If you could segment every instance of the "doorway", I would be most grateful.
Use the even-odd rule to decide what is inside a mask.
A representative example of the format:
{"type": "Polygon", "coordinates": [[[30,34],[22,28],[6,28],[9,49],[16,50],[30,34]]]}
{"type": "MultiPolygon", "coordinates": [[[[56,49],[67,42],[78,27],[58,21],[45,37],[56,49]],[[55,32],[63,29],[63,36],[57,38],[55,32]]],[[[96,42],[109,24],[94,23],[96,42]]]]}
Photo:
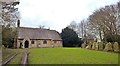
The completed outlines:
{"type": "Polygon", "coordinates": [[[29,43],[26,39],[24,47],[27,48],[29,48],[29,43]]]}

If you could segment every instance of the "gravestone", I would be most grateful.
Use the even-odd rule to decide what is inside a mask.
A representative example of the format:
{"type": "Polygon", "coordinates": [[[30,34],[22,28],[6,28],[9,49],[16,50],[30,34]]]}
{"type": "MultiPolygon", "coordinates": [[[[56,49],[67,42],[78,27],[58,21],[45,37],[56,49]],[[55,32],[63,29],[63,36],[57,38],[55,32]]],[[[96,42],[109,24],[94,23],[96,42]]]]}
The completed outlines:
{"type": "Polygon", "coordinates": [[[105,49],[103,50],[108,51],[112,51],[112,44],[110,42],[105,45],[105,49]]]}
{"type": "Polygon", "coordinates": [[[95,50],[98,50],[99,48],[97,41],[95,45],[95,50]]]}
{"type": "Polygon", "coordinates": [[[92,49],[92,42],[88,43],[90,44],[87,44],[86,48],[88,49],[92,49]]]}
{"type": "Polygon", "coordinates": [[[87,49],[90,47],[87,45],[86,48],[87,49]]]}
{"type": "Polygon", "coordinates": [[[85,46],[87,45],[83,43],[81,46],[83,48],[87,47],[85,46]]]}
{"type": "Polygon", "coordinates": [[[96,42],[93,42],[92,49],[95,50],[96,48],[96,42]]]}
{"type": "Polygon", "coordinates": [[[115,42],[113,46],[114,53],[115,52],[119,52],[119,46],[118,42],[115,42]]]}
{"type": "Polygon", "coordinates": [[[103,51],[101,50],[103,50],[103,46],[102,42],[98,42],[99,50],[103,51]]]}
{"type": "Polygon", "coordinates": [[[92,49],[92,42],[90,42],[88,48],[88,49],[92,49]]]}

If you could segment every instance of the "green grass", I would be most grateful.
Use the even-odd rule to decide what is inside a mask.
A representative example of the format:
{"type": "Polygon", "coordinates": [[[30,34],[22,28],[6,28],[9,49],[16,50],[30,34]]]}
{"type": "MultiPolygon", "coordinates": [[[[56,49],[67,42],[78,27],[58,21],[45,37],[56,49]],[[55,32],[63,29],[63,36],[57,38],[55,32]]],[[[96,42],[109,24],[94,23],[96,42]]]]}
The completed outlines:
{"type": "Polygon", "coordinates": [[[23,50],[21,49],[16,49],[18,53],[19,52],[20,53],[16,55],[15,58],[14,58],[7,64],[21,64],[22,56],[23,50]]]}
{"type": "Polygon", "coordinates": [[[118,54],[107,52],[105,52],[90,50],[78,48],[32,48],[31,50],[30,48],[29,60],[29,64],[118,64],[118,54]]]}
{"type": "Polygon", "coordinates": [[[0,65],[2,62],[2,51],[0,47],[0,65]]]}
{"type": "Polygon", "coordinates": [[[2,62],[3,62],[8,58],[12,56],[12,55],[16,53],[16,49],[14,49],[2,48],[2,62]]]}
{"type": "MultiPolygon", "coordinates": [[[[18,59],[17,61],[15,60],[15,65],[18,61],[19,62],[19,55],[20,57],[23,50],[21,49],[14,49],[2,48],[2,62],[3,62],[10,57],[16,53],[19,53],[15,59],[18,59]]],[[[13,61],[14,63],[14,60],[13,61]]]]}

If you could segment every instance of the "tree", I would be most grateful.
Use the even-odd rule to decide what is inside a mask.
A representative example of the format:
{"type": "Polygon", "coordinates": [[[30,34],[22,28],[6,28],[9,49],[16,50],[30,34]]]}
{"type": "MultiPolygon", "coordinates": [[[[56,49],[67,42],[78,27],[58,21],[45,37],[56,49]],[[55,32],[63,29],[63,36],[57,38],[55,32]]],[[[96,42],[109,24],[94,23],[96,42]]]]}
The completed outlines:
{"type": "Polygon", "coordinates": [[[73,47],[81,45],[82,42],[74,30],[68,27],[67,27],[63,29],[61,35],[63,42],[63,46],[66,47],[73,47]]]}
{"type": "Polygon", "coordinates": [[[16,25],[16,23],[19,19],[19,12],[17,7],[14,7],[20,3],[18,1],[14,2],[10,2],[8,1],[7,3],[7,0],[5,1],[1,2],[3,1],[0,2],[1,10],[0,8],[1,13],[0,11],[1,15],[0,13],[0,25],[4,25],[5,26],[10,25],[10,27],[15,27],[16,25]]]}
{"type": "Polygon", "coordinates": [[[117,26],[120,26],[118,19],[118,15],[116,14],[118,14],[118,10],[117,5],[109,5],[111,6],[106,6],[103,8],[101,8],[97,10],[91,15],[89,17],[89,23],[90,27],[95,29],[97,32],[98,32],[101,42],[104,37],[106,42],[108,40],[106,40],[108,36],[112,38],[111,39],[115,40],[116,42],[118,40],[118,36],[117,36],[119,32],[118,29],[119,27],[117,26]]]}
{"type": "MultiPolygon", "coordinates": [[[[85,35],[88,33],[87,30],[88,30],[87,25],[87,20],[83,20],[79,23],[78,24],[78,28],[77,26],[78,32],[77,30],[78,35],[82,37],[83,40],[84,36],[85,35]]],[[[89,33],[90,33],[91,32],[89,32],[89,33]]]]}
{"type": "Polygon", "coordinates": [[[72,21],[68,27],[74,30],[75,31],[77,31],[77,23],[74,21],[72,21]]]}
{"type": "Polygon", "coordinates": [[[14,0],[13,1],[11,0],[10,2],[7,0],[4,1],[5,0],[3,0],[1,1],[0,2],[0,25],[2,25],[3,26],[2,31],[2,44],[6,47],[10,48],[14,46],[14,40],[16,39],[17,35],[16,23],[19,19],[19,13],[18,8],[14,7],[19,4],[19,2],[14,0]]]}
{"type": "Polygon", "coordinates": [[[83,36],[85,32],[86,21],[84,20],[83,19],[80,23],[76,23],[76,21],[72,21],[68,27],[72,29],[77,33],[79,37],[83,38],[83,36]]]}
{"type": "Polygon", "coordinates": [[[17,33],[15,28],[14,31],[12,27],[11,29],[9,26],[4,27],[3,25],[3,29],[5,30],[2,30],[2,43],[5,47],[10,48],[12,48],[14,45],[14,40],[16,36],[16,32],[17,33]]]}

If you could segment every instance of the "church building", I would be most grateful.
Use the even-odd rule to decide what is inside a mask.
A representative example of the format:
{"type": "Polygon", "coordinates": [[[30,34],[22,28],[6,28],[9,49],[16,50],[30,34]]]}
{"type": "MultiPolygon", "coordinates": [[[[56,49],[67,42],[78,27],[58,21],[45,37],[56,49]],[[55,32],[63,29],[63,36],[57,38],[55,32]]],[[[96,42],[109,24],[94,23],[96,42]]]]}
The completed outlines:
{"type": "Polygon", "coordinates": [[[36,28],[22,27],[19,26],[20,25],[20,21],[18,21],[18,30],[17,42],[17,46],[15,47],[20,48],[38,48],[51,47],[51,48],[54,47],[62,47],[62,40],[60,36],[59,32],[58,32],[55,30],[46,29],[36,28]]]}

